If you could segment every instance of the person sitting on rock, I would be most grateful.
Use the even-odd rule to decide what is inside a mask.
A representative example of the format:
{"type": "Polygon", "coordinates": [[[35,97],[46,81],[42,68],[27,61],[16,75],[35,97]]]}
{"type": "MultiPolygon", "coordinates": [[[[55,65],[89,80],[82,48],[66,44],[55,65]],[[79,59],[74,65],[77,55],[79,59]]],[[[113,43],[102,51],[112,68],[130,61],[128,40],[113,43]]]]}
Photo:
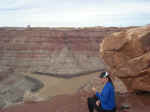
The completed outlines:
{"type": "Polygon", "coordinates": [[[88,106],[89,112],[93,112],[95,108],[98,112],[115,112],[116,110],[115,94],[115,91],[113,83],[110,77],[108,72],[102,72],[99,77],[101,79],[102,83],[104,83],[105,84],[103,89],[102,89],[101,93],[97,92],[95,88],[93,86],[92,90],[94,93],[94,97],[89,97],[88,100],[88,106]]]}

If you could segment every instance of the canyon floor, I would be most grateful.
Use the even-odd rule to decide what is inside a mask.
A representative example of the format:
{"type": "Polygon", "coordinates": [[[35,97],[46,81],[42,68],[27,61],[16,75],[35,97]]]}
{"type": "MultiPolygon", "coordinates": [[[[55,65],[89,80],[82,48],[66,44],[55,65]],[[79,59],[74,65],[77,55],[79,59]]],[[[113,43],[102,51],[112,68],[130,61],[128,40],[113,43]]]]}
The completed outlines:
{"type": "Polygon", "coordinates": [[[27,73],[24,75],[40,80],[44,85],[45,86],[38,91],[34,93],[32,93],[32,94],[37,96],[43,99],[48,99],[54,96],[68,94],[72,94],[76,92],[80,91],[80,89],[84,88],[89,82],[90,84],[92,80],[96,79],[97,76],[98,78],[99,72],[95,72],[97,73],[93,73],[82,76],[72,78],[68,79],[50,76],[34,74],[35,73],[27,73]]]}

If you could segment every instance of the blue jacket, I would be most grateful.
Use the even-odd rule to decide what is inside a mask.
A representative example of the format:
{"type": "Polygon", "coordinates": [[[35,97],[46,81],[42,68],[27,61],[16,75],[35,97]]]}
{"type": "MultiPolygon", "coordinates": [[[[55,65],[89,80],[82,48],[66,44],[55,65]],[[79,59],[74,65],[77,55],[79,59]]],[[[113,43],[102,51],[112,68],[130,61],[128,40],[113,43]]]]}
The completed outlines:
{"type": "Polygon", "coordinates": [[[104,87],[101,93],[96,92],[96,96],[97,96],[101,103],[101,107],[105,110],[112,110],[115,106],[116,108],[115,97],[115,91],[113,86],[111,82],[107,82],[104,87]]]}

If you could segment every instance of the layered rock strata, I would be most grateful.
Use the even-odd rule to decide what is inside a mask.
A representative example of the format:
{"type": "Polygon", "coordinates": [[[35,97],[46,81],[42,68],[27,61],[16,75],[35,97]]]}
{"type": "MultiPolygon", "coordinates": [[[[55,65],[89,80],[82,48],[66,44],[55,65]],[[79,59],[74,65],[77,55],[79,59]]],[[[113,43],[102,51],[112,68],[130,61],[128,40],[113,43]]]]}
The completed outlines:
{"type": "Polygon", "coordinates": [[[0,28],[0,65],[1,69],[6,69],[11,68],[16,71],[35,72],[39,72],[50,73],[59,75],[60,74],[72,74],[98,70],[99,69],[104,67],[102,62],[100,61],[99,56],[99,44],[104,37],[105,36],[113,32],[117,32],[128,28],[118,28],[112,27],[108,28],[100,27],[95,27],[93,28],[0,28]]]}

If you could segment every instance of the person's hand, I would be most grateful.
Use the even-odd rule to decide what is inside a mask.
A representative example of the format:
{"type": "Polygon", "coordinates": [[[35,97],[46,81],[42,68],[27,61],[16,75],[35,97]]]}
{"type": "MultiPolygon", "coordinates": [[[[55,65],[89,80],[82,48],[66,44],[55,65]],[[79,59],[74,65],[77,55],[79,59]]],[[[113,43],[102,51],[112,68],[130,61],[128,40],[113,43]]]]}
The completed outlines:
{"type": "Polygon", "coordinates": [[[100,100],[97,100],[96,103],[97,106],[100,106],[100,100]]]}
{"type": "Polygon", "coordinates": [[[96,92],[96,88],[94,87],[93,86],[92,90],[95,94],[96,92]]]}

